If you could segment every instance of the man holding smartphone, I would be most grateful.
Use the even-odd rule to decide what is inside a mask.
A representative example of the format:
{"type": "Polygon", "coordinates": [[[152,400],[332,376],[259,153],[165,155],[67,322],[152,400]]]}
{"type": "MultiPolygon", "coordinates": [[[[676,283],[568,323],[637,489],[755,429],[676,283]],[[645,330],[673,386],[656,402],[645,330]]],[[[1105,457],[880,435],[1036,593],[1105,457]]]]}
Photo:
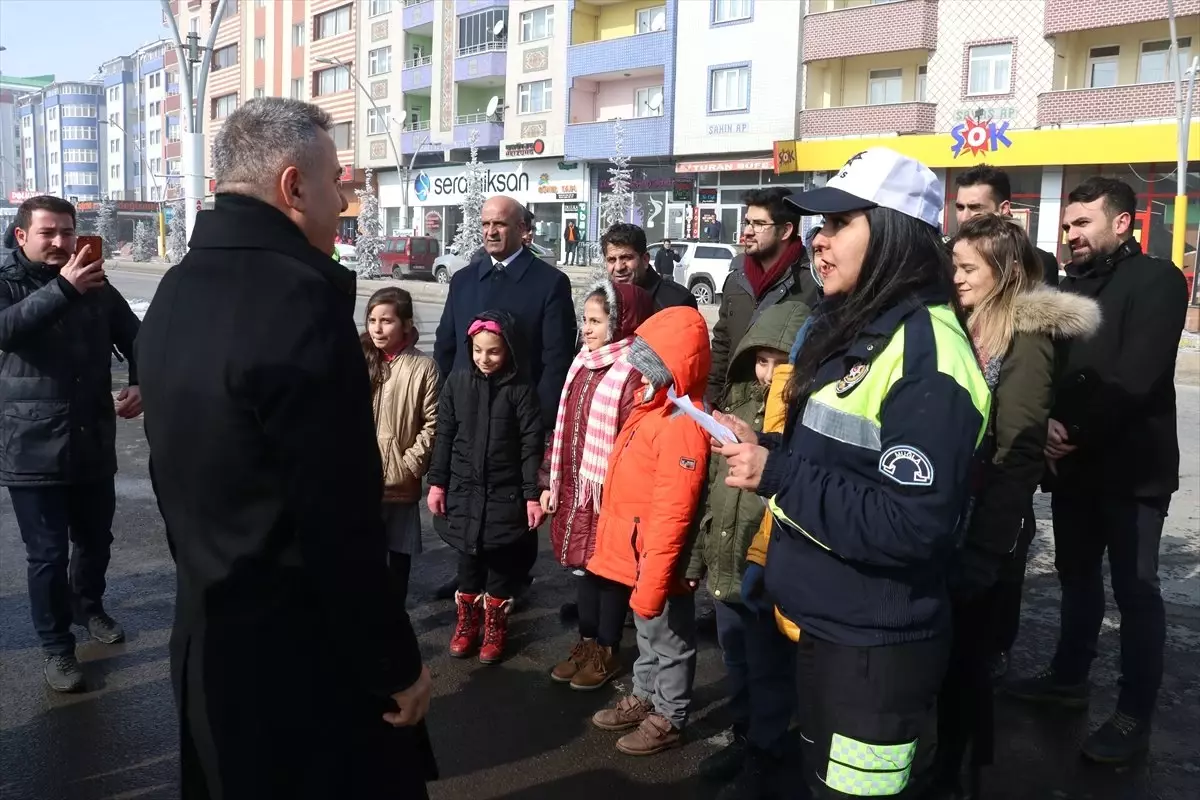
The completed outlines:
{"type": "Polygon", "coordinates": [[[4,241],[10,251],[0,263],[0,485],[7,486],[27,553],[29,594],[33,621],[45,653],[44,679],[54,691],[75,692],[85,689],[84,676],[76,656],[72,622],[86,628],[91,637],[108,645],[124,639],[124,629],[105,612],[102,602],[112,540],[111,526],[115,507],[115,415],[132,419],[142,412],[132,351],[140,323],[124,299],[105,279],[102,255],[87,244],[76,250],[76,210],[68,201],[52,196],[36,196],[23,202],[4,241]],[[112,401],[111,353],[114,347],[129,360],[129,385],[112,401]]]}

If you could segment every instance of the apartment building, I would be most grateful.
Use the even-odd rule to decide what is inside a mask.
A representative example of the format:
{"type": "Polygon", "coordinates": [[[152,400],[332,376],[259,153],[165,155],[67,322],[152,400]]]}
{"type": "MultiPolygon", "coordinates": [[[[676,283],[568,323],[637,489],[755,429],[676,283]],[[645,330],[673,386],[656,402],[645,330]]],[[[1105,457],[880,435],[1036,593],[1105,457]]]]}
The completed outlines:
{"type": "Polygon", "coordinates": [[[0,217],[6,218],[15,215],[15,206],[25,199],[25,161],[27,156],[32,160],[34,151],[32,134],[23,138],[17,100],[23,95],[40,90],[54,82],[54,76],[20,77],[0,73],[0,217]]]}
{"type": "Polygon", "coordinates": [[[26,190],[52,194],[81,201],[98,199],[101,192],[100,175],[104,165],[103,154],[99,147],[99,122],[104,112],[104,91],[101,81],[55,82],[40,90],[22,96],[17,101],[24,160],[22,177],[26,190]]]}
{"type": "Polygon", "coordinates": [[[166,157],[168,144],[178,143],[180,132],[177,101],[173,111],[168,112],[167,98],[178,95],[178,72],[172,47],[163,39],[140,48],[132,54],[111,59],[101,64],[99,71],[105,94],[105,116],[100,122],[100,137],[105,155],[105,168],[101,177],[102,194],[112,199],[156,202],[179,197],[180,184],[178,156],[169,161],[166,157]],[[168,52],[172,56],[170,68],[167,62],[168,52]]]}
{"type": "MultiPolygon", "coordinates": [[[[1139,192],[1135,234],[1149,253],[1169,258],[1177,150],[1167,0],[993,0],[982,14],[975,4],[929,0],[808,0],[802,24],[803,101],[797,138],[776,144],[775,160],[778,171],[818,182],[856,153],[871,146],[890,146],[925,162],[952,188],[956,174],[981,162],[1004,167],[1013,181],[1015,214],[1042,248],[1067,257],[1059,225],[1066,194],[1088,175],[1102,174],[1122,178],[1139,192]]],[[[1178,61],[1183,71],[1200,52],[1200,0],[1176,0],[1178,61]]],[[[1200,211],[1200,136],[1193,127],[1187,185],[1190,199],[1185,264],[1193,267],[1200,211]]],[[[944,220],[947,231],[955,228],[951,207],[944,220]]]]}

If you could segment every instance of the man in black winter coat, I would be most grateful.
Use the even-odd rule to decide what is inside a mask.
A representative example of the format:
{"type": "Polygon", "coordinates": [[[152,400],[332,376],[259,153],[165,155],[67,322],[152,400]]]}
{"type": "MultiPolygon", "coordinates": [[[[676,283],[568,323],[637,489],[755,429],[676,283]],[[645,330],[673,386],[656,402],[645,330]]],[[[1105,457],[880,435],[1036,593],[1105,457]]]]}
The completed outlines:
{"type": "Polygon", "coordinates": [[[122,296],[105,280],[101,253],[76,252],[75,208],[58,197],[37,196],[22,203],[4,244],[10,250],[0,266],[0,485],[7,485],[28,558],[28,587],[34,625],[46,655],[44,677],[52,689],[67,693],[85,689],[84,675],[76,658],[72,622],[85,627],[93,638],[109,644],[122,640],[125,632],[105,611],[102,603],[112,540],[111,528],[115,506],[115,414],[131,419],[142,412],[136,361],[129,359],[129,386],[119,392],[114,413],[111,368],[113,345],[128,358],[140,324],[122,296]]]}
{"type": "Polygon", "coordinates": [[[673,281],[665,281],[656,270],[651,269],[645,232],[641,227],[630,223],[616,223],[605,232],[601,239],[602,254],[609,277],[616,283],[631,283],[640,287],[651,295],[656,312],[668,307],[679,306],[697,307],[696,299],[687,288],[673,281]]]}
{"type": "MultiPolygon", "coordinates": [[[[1011,184],[1007,173],[1000,169],[982,164],[959,173],[956,178],[957,193],[955,200],[956,218],[960,225],[970,218],[985,214],[994,214],[1010,218],[1012,214],[1011,184]]],[[[1059,282],[1059,264],[1055,255],[1035,247],[1043,268],[1043,281],[1050,286],[1057,286],[1059,282]]]]}
{"type": "Polygon", "coordinates": [[[403,603],[389,583],[381,511],[382,467],[374,426],[369,379],[354,317],[355,275],[331,260],[339,215],[347,207],[338,185],[340,169],[327,112],[301,101],[273,98],[249,100],[226,119],[212,146],[217,194],[213,210],[199,213],[186,258],[162,278],[136,344],[142,373],[151,476],[178,573],[175,623],[170,645],[173,686],[179,715],[183,800],[218,798],[422,798],[436,767],[422,723],[432,687],[403,603]]]}
{"type": "Polygon", "coordinates": [[[1172,263],[1145,255],[1131,233],[1137,198],[1132,188],[1120,181],[1095,176],[1070,192],[1062,223],[1074,255],[1061,288],[1096,299],[1102,310],[1101,330],[1092,338],[1065,340],[1057,355],[1055,393],[1046,449],[1052,494],[1056,563],[1062,589],[1060,639],[1049,670],[1010,685],[1010,692],[1023,699],[1086,706],[1089,672],[1106,606],[1101,563],[1107,549],[1115,599],[1121,615],[1121,686],[1116,713],[1084,742],[1083,755],[1100,762],[1125,762],[1148,747],[1151,721],[1163,672],[1165,614],[1157,574],[1160,539],[1171,496],[1178,487],[1179,454],[1173,372],[1187,305],[1186,280],[1172,263]]]}

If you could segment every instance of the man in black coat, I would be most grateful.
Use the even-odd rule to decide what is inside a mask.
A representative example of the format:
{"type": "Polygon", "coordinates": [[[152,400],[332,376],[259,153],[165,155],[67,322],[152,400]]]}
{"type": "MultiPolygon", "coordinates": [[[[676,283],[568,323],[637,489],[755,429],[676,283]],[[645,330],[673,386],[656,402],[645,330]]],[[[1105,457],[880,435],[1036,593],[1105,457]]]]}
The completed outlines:
{"type": "Polygon", "coordinates": [[[656,312],[668,307],[679,306],[697,307],[696,299],[687,288],[673,281],[665,281],[656,270],[651,269],[645,232],[641,227],[630,223],[615,223],[601,237],[602,254],[609,277],[616,283],[633,283],[651,294],[656,312]]]}
{"type": "MultiPolygon", "coordinates": [[[[117,469],[111,366],[113,347],[130,356],[139,322],[122,296],[105,280],[101,253],[76,252],[76,211],[69,202],[53,196],[37,196],[22,202],[5,242],[8,253],[0,264],[0,485],[7,486],[27,553],[29,597],[34,624],[46,656],[43,675],[51,689],[71,693],[85,689],[84,675],[76,658],[72,621],[87,628],[91,637],[108,644],[123,640],[124,630],[105,611],[102,603],[112,540],[111,528],[115,506],[114,476],[117,469]]],[[[115,413],[130,419],[142,411],[136,362],[130,358],[129,385],[118,394],[115,413]]]]}
{"type": "Polygon", "coordinates": [[[1074,256],[1062,288],[1098,300],[1104,321],[1093,338],[1065,340],[1057,353],[1055,395],[1046,445],[1052,501],[1057,570],[1062,588],[1060,639],[1051,667],[1032,678],[1013,683],[1008,691],[1023,699],[1086,706],[1089,673],[1106,607],[1101,563],[1107,549],[1115,599],[1121,615],[1121,684],[1116,713],[1084,742],[1083,755],[1100,762],[1125,762],[1148,747],[1151,721],[1163,672],[1165,613],[1157,576],[1160,539],[1171,496],[1178,488],[1179,454],[1174,376],[1177,353],[1188,301],[1184,276],[1172,263],[1145,255],[1131,233],[1137,198],[1132,188],[1118,180],[1094,176],[1069,193],[1062,224],[1074,256]]]}
{"type": "MultiPolygon", "coordinates": [[[[982,164],[959,173],[956,178],[956,191],[955,206],[957,222],[961,224],[970,218],[984,214],[994,214],[1010,218],[1012,214],[1011,183],[1007,173],[1000,169],[982,164]]],[[[1059,283],[1059,265],[1055,255],[1043,250],[1035,248],[1042,262],[1044,283],[1056,287],[1059,283]]]]}
{"type": "Polygon", "coordinates": [[[435,767],[423,724],[432,686],[402,601],[389,587],[381,513],[382,471],[371,406],[371,389],[354,319],[355,275],[331,261],[339,214],[346,208],[328,113],[301,101],[269,98],[248,101],[227,118],[212,147],[218,194],[213,209],[198,216],[188,254],[160,283],[137,342],[153,481],[178,573],[175,623],[171,643],[172,678],[180,720],[183,800],[274,798],[422,798],[435,767]]]}
{"type": "Polygon", "coordinates": [[[667,239],[662,242],[661,246],[654,258],[654,271],[669,282],[674,280],[674,273],[675,265],[681,261],[681,255],[674,250],[671,240],[667,239]]]}

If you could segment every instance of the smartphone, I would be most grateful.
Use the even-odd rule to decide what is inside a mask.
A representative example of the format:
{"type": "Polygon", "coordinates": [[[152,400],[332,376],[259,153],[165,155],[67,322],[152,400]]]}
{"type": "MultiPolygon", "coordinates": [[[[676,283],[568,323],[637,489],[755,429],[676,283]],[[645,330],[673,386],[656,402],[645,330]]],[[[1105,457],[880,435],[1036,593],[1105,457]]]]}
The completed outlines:
{"type": "Polygon", "coordinates": [[[91,261],[103,259],[104,255],[103,248],[103,240],[100,236],[86,235],[77,236],[77,242],[76,253],[81,252],[85,246],[89,246],[89,258],[91,261]]]}

